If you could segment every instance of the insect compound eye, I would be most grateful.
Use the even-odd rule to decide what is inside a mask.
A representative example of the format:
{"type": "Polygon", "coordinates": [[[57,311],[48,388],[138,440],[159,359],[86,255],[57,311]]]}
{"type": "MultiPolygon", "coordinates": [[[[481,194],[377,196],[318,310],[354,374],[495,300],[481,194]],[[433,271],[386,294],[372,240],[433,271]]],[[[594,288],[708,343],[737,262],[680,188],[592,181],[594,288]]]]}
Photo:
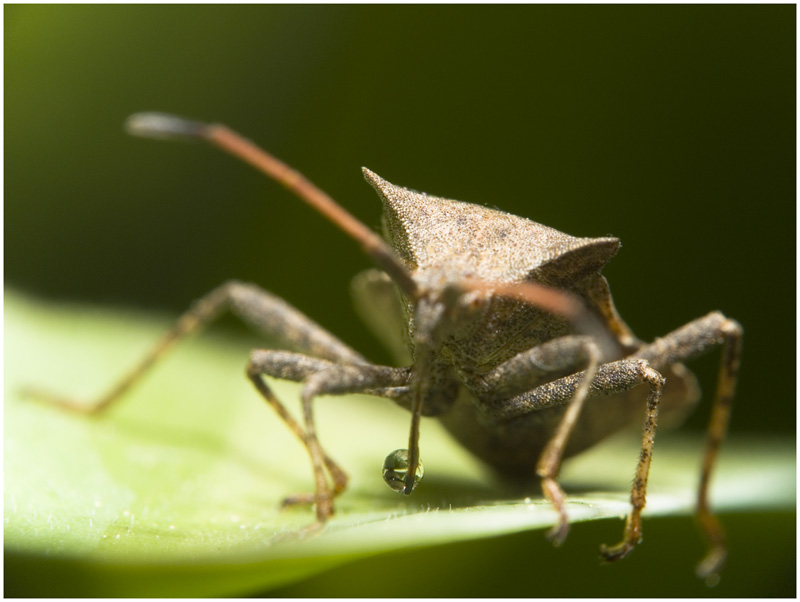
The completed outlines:
{"type": "MultiPolygon", "coordinates": [[[[398,449],[387,456],[383,464],[383,478],[387,485],[395,491],[402,493],[404,489],[408,468],[408,449],[398,449]]],[[[412,491],[422,479],[424,474],[423,464],[419,460],[412,487],[412,491]]]]}

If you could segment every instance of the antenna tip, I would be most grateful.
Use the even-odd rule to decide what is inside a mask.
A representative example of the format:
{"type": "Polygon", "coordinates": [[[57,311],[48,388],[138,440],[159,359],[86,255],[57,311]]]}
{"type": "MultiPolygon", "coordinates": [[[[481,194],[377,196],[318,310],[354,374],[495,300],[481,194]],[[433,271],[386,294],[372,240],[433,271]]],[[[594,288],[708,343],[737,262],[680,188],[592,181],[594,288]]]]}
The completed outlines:
{"type": "Polygon", "coordinates": [[[207,137],[208,126],[202,122],[194,121],[168,114],[153,112],[144,112],[131,115],[125,122],[125,129],[129,135],[151,138],[172,140],[177,139],[195,139],[207,137]]]}

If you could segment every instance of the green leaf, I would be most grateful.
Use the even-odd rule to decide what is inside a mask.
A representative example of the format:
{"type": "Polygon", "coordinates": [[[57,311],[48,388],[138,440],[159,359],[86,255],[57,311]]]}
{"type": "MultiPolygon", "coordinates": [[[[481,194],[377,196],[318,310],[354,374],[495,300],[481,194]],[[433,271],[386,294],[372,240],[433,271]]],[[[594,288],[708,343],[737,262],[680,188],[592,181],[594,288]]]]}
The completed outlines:
{"type": "MultiPolygon", "coordinates": [[[[4,469],[6,584],[12,583],[17,595],[62,596],[216,596],[268,591],[371,555],[549,527],[555,516],[534,485],[524,494],[506,490],[432,420],[422,422],[422,450],[427,475],[412,497],[398,496],[381,479],[383,457],[406,444],[409,415],[388,401],[368,397],[322,398],[317,403],[320,440],[352,477],[349,488],[337,501],[337,515],[320,534],[304,537],[302,528],[314,520],[310,508],[278,509],[283,497],[312,488],[308,455],[243,377],[248,345],[210,333],[184,342],[116,406],[100,419],[78,416],[20,397],[19,391],[28,385],[87,400],[102,393],[154,343],[169,325],[169,320],[82,306],[49,305],[13,292],[5,292],[4,469]]],[[[793,509],[796,497],[793,442],[742,440],[726,446],[712,494],[717,509],[793,509]]],[[[628,489],[638,453],[637,434],[613,440],[565,465],[562,481],[570,494],[569,513],[573,522],[625,516],[628,510],[628,489]]],[[[689,514],[694,499],[701,442],[677,439],[657,445],[646,515],[689,514]]],[[[276,393],[295,410],[298,385],[275,382],[276,393]]],[[[396,591],[387,581],[386,596],[396,591]]]]}

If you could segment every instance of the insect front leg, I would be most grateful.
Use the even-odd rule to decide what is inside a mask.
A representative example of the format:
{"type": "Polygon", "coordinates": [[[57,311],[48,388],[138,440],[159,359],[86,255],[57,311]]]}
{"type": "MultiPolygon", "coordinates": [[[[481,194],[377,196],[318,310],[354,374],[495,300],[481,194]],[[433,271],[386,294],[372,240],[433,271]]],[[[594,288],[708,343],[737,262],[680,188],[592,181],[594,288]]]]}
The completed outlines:
{"type": "Polygon", "coordinates": [[[540,456],[536,471],[541,480],[541,487],[546,498],[551,502],[559,517],[558,522],[547,535],[557,546],[564,542],[569,529],[565,495],[557,481],[557,477],[567,440],[579,417],[591,383],[596,373],[600,358],[600,350],[590,337],[580,336],[568,336],[553,340],[521,353],[500,365],[483,378],[487,391],[493,391],[497,394],[514,393],[525,390],[555,373],[585,369],[579,385],[573,393],[567,409],[555,433],[540,456]]]}
{"type": "Polygon", "coordinates": [[[316,396],[371,392],[405,386],[410,373],[407,369],[370,365],[344,365],[296,353],[272,350],[255,350],[251,354],[246,373],[248,377],[267,402],[296,435],[308,452],[312,463],[315,485],[315,493],[294,495],[285,500],[283,504],[315,503],[317,526],[327,521],[333,513],[333,498],[344,490],[347,482],[347,475],[324,451],[318,440],[313,413],[313,400],[316,396]],[[304,426],[299,425],[276,397],[264,380],[264,376],[303,382],[303,388],[301,396],[304,426]],[[326,470],[331,479],[332,485],[326,480],[326,470]]]}

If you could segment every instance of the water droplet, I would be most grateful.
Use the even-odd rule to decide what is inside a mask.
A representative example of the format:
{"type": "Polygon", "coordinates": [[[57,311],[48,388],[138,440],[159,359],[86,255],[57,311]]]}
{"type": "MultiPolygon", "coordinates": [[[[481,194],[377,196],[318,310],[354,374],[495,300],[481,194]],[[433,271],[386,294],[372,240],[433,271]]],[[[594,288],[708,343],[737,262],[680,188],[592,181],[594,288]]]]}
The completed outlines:
{"type": "MultiPolygon", "coordinates": [[[[408,449],[398,449],[387,456],[383,465],[383,477],[385,482],[394,490],[403,494],[405,487],[405,481],[408,469],[408,449]]],[[[422,479],[424,472],[422,461],[419,459],[412,487],[412,491],[422,479]]]]}

